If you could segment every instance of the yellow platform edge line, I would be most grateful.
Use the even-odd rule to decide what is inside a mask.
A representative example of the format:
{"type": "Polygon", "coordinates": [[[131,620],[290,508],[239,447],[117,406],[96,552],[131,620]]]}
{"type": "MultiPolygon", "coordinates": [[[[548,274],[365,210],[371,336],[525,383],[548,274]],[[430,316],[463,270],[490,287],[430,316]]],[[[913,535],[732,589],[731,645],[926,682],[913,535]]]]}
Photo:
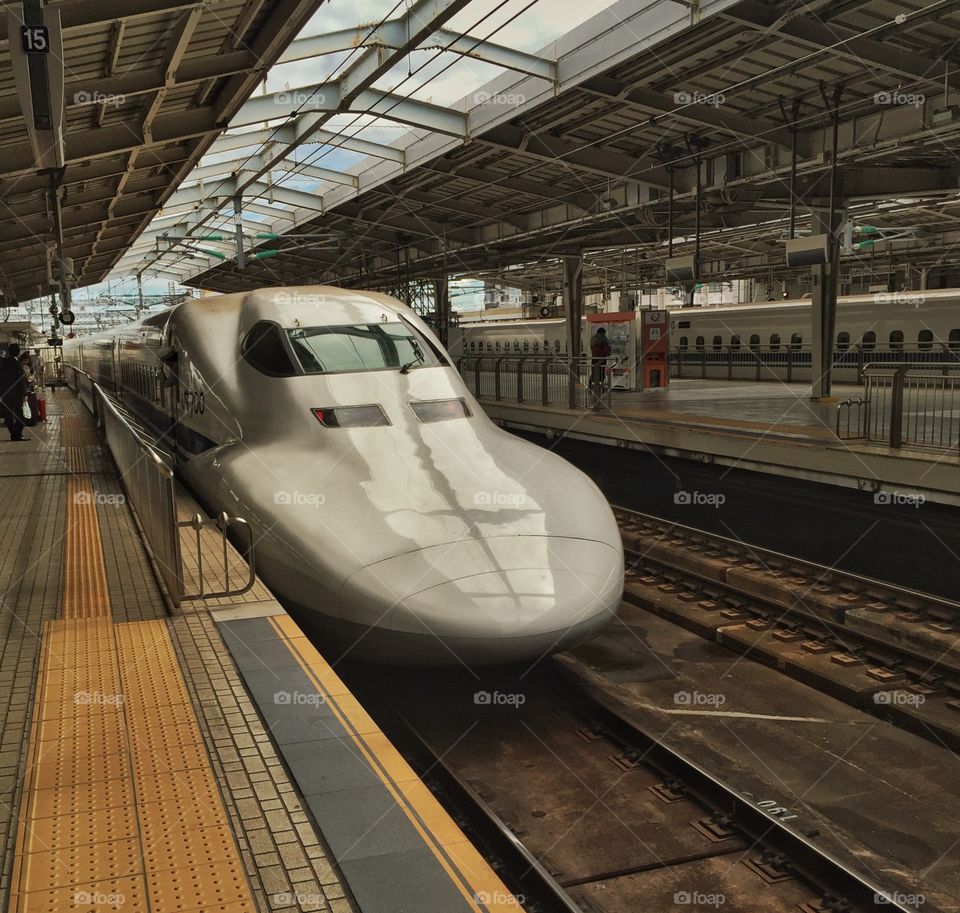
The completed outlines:
{"type": "Polygon", "coordinates": [[[330,688],[329,683],[342,687],[342,682],[330,666],[294,624],[284,624],[289,617],[274,616],[267,619],[331,709],[355,744],[472,909],[478,913],[522,913],[523,908],[462,831],[350,693],[343,687],[330,688]],[[459,834],[459,840],[442,840],[439,834],[459,834]],[[379,742],[375,751],[370,742],[379,742]],[[290,636],[293,631],[298,631],[300,636],[290,636]],[[349,704],[357,705],[348,711],[349,704]]]}

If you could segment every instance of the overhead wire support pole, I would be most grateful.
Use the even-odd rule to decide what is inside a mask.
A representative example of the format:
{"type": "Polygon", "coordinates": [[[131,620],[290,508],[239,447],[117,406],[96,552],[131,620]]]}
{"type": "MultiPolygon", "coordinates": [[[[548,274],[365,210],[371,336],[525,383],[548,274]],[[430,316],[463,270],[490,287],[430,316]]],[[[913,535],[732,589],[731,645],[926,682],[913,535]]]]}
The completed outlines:
{"type": "Polygon", "coordinates": [[[236,267],[239,271],[245,269],[245,258],[243,228],[242,194],[238,193],[234,195],[234,212],[235,234],[236,260],[236,267]]]}
{"type": "Polygon", "coordinates": [[[796,198],[798,155],[798,124],[801,101],[798,97],[793,101],[791,115],[788,117],[782,96],[778,100],[783,118],[791,133],[791,153],[790,186],[789,190],[790,196],[789,227],[788,236],[792,241],[795,237],[796,227],[796,198]]]}

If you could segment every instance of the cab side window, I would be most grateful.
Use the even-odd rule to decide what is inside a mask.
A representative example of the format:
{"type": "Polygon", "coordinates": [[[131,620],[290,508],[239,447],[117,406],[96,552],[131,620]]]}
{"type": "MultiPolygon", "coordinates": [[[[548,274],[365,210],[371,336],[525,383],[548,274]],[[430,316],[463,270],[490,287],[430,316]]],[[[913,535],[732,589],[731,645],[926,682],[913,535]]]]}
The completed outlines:
{"type": "Polygon", "coordinates": [[[292,376],[297,373],[285,346],[282,333],[278,325],[269,321],[260,321],[246,334],[241,347],[241,352],[245,360],[258,371],[269,376],[282,377],[292,376]]]}

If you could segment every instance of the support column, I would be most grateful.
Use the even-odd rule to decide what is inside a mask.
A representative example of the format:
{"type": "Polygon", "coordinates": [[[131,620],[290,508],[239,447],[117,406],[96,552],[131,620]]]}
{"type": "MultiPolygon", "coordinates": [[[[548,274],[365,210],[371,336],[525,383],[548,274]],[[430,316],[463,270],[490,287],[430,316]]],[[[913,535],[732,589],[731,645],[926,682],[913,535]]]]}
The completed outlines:
{"type": "Polygon", "coordinates": [[[581,335],[581,325],[583,310],[583,260],[582,255],[563,257],[563,295],[566,318],[567,354],[572,366],[569,375],[569,405],[571,409],[576,408],[578,402],[579,360],[582,354],[581,335]]]}
{"type": "Polygon", "coordinates": [[[449,335],[450,311],[449,286],[448,277],[444,276],[443,280],[434,280],[435,311],[437,324],[437,333],[445,349],[448,347],[449,335]]]}
{"type": "MultiPolygon", "coordinates": [[[[829,263],[812,267],[813,284],[812,293],[812,381],[811,398],[816,401],[827,402],[832,399],[833,350],[836,333],[836,315],[839,280],[839,245],[835,241],[831,247],[831,259],[829,263]]],[[[835,217],[833,226],[828,216],[820,215],[813,219],[813,234],[835,232],[840,219],[835,217]]]]}

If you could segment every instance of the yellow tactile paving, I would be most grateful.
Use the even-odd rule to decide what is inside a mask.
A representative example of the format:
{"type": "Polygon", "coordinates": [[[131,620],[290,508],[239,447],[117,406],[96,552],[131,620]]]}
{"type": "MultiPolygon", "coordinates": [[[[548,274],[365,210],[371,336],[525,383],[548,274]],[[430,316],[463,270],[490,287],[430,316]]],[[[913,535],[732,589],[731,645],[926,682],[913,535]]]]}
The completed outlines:
{"type": "Polygon", "coordinates": [[[95,502],[88,481],[71,477],[68,487],[63,609],[64,619],[44,624],[38,682],[11,885],[11,913],[69,913],[116,908],[128,913],[154,913],[170,911],[254,913],[255,904],[165,622],[112,623],[95,502]]]}
{"type": "Polygon", "coordinates": [[[110,602],[94,493],[88,476],[70,475],[67,481],[66,536],[64,546],[64,582],[62,613],[64,618],[110,617],[110,602]]]}
{"type": "Polygon", "coordinates": [[[307,639],[290,616],[270,617],[270,622],[352,738],[354,743],[404,812],[473,910],[493,913],[522,913],[522,907],[449,815],[346,688],[334,671],[307,639]]]}

